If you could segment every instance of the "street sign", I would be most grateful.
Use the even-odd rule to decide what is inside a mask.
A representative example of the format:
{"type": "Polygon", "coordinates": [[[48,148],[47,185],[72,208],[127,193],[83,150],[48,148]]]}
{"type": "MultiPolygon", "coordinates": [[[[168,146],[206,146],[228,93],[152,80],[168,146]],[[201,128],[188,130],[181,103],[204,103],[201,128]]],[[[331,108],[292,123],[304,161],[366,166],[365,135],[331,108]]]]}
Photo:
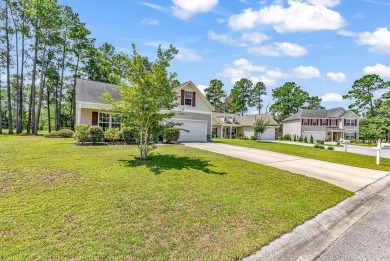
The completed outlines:
{"type": "Polygon", "coordinates": [[[340,139],[340,143],[343,144],[344,148],[344,152],[347,152],[347,144],[350,144],[350,140],[342,139],[340,139]]]}
{"type": "Polygon", "coordinates": [[[376,156],[376,164],[379,165],[380,163],[380,154],[381,150],[390,150],[390,143],[381,143],[381,139],[378,139],[377,146],[375,148],[371,148],[377,151],[376,156]]]}

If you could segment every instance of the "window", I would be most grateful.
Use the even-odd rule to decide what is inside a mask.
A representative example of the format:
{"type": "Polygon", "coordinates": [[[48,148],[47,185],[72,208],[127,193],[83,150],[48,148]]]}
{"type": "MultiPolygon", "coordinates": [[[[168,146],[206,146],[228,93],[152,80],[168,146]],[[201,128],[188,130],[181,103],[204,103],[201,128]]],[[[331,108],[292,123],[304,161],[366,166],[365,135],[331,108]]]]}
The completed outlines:
{"type": "Polygon", "coordinates": [[[185,91],[184,94],[185,94],[184,97],[185,95],[184,100],[184,104],[187,105],[192,106],[192,97],[193,93],[190,91],[185,91]]]}
{"type": "Polygon", "coordinates": [[[100,126],[105,130],[110,127],[110,115],[107,113],[99,113],[99,126],[100,126]]]}
{"type": "Polygon", "coordinates": [[[334,119],[331,119],[331,126],[336,126],[336,121],[338,120],[334,119]]]}
{"type": "Polygon", "coordinates": [[[346,134],[345,132],[345,139],[350,139],[348,140],[352,139],[355,139],[356,137],[356,133],[351,132],[347,132],[346,134]]]}
{"type": "Polygon", "coordinates": [[[327,126],[327,119],[322,119],[322,124],[323,126],[327,126]]]}
{"type": "Polygon", "coordinates": [[[237,122],[236,121],[236,117],[233,117],[232,120],[233,123],[237,122]]]}
{"type": "Polygon", "coordinates": [[[316,126],[317,124],[317,119],[312,119],[312,125],[316,126]]]}
{"type": "Polygon", "coordinates": [[[227,116],[224,117],[224,122],[227,122],[228,120],[227,116]]]}
{"type": "Polygon", "coordinates": [[[121,124],[116,118],[114,115],[111,115],[107,113],[99,113],[99,126],[100,126],[105,130],[109,128],[121,128],[121,124]]]}
{"type": "Polygon", "coordinates": [[[217,133],[217,128],[212,128],[212,137],[217,137],[218,136],[217,133]]]}
{"type": "Polygon", "coordinates": [[[356,126],[355,123],[355,119],[345,119],[345,126],[356,126]]]}
{"type": "Polygon", "coordinates": [[[309,120],[307,119],[303,119],[303,125],[309,125],[309,120]]]}

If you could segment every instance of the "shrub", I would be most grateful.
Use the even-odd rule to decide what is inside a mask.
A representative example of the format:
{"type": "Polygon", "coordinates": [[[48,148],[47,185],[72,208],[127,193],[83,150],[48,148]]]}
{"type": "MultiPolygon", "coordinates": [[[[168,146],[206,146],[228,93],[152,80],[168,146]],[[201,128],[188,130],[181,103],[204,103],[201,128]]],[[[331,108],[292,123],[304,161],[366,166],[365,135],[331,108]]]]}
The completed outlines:
{"type": "Polygon", "coordinates": [[[122,130],[122,134],[123,138],[126,143],[130,143],[136,141],[136,138],[137,134],[138,134],[136,129],[131,127],[123,127],[122,130]]]}
{"type": "Polygon", "coordinates": [[[111,128],[107,129],[104,133],[104,138],[112,142],[116,142],[114,141],[119,140],[121,132],[120,132],[119,128],[111,128]]]}
{"type": "Polygon", "coordinates": [[[324,141],[322,140],[316,140],[316,143],[319,144],[324,144],[324,141]]]}
{"type": "Polygon", "coordinates": [[[61,137],[66,138],[70,138],[74,136],[74,132],[72,130],[66,129],[62,129],[58,131],[58,133],[61,137]]]}
{"type": "Polygon", "coordinates": [[[321,149],[325,149],[325,147],[321,145],[320,144],[318,148],[321,149]]]}
{"type": "Polygon", "coordinates": [[[334,147],[330,146],[326,148],[329,150],[334,150],[334,147]]]}
{"type": "Polygon", "coordinates": [[[50,132],[50,133],[44,135],[44,137],[49,138],[69,138],[74,136],[74,132],[71,130],[66,129],[62,129],[62,130],[50,132]]]}
{"type": "Polygon", "coordinates": [[[304,142],[307,143],[308,142],[307,137],[305,135],[304,142]]]}
{"type": "Polygon", "coordinates": [[[337,146],[340,146],[340,142],[338,140],[337,142],[337,146]]]}
{"type": "Polygon", "coordinates": [[[90,139],[94,145],[96,142],[100,142],[103,138],[104,134],[102,127],[94,125],[89,127],[89,135],[90,139]]]}
{"type": "Polygon", "coordinates": [[[299,142],[303,142],[303,138],[301,137],[299,137],[299,142]]]}
{"type": "Polygon", "coordinates": [[[76,139],[83,144],[85,143],[83,142],[88,142],[90,139],[88,131],[89,127],[87,124],[78,124],[80,125],[76,125],[75,128],[74,138],[76,139]]]}
{"type": "Polygon", "coordinates": [[[173,127],[169,127],[164,129],[163,136],[166,141],[166,142],[170,143],[171,142],[175,142],[179,139],[180,135],[180,130],[177,128],[173,127]]]}
{"type": "Polygon", "coordinates": [[[257,140],[256,136],[251,136],[251,138],[249,139],[253,140],[257,140]]]}
{"type": "Polygon", "coordinates": [[[291,134],[286,134],[283,136],[283,140],[289,141],[293,140],[291,138],[291,134]]]}
{"type": "Polygon", "coordinates": [[[314,143],[314,140],[312,134],[310,138],[310,143],[314,143]]]}
{"type": "Polygon", "coordinates": [[[293,141],[296,142],[297,138],[296,139],[296,135],[293,135],[293,141]]]}
{"type": "Polygon", "coordinates": [[[248,139],[245,135],[241,134],[237,137],[242,140],[248,140],[248,139]]]}
{"type": "Polygon", "coordinates": [[[314,147],[315,148],[319,148],[321,146],[319,144],[315,144],[314,147]]]}

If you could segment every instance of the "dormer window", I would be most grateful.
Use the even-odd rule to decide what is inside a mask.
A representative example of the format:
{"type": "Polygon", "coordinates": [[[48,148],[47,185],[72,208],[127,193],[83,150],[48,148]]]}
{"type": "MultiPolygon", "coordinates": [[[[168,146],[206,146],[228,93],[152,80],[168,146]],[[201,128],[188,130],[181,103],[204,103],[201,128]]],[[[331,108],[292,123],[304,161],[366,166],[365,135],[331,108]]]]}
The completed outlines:
{"type": "Polygon", "coordinates": [[[233,123],[236,123],[236,117],[233,117],[232,120],[233,123]]]}
{"type": "Polygon", "coordinates": [[[192,98],[193,92],[189,91],[185,91],[185,105],[193,106],[192,105],[192,98]]]}
{"type": "Polygon", "coordinates": [[[228,117],[226,115],[224,118],[224,122],[227,122],[228,121],[228,117]]]}

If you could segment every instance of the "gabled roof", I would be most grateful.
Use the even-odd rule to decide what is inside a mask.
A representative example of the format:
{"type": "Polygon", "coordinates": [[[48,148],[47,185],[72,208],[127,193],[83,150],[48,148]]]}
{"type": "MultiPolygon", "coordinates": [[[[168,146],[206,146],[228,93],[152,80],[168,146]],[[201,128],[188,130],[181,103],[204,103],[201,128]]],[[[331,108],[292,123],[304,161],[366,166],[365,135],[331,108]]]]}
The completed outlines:
{"type": "Polygon", "coordinates": [[[87,80],[80,79],[76,79],[76,102],[83,102],[103,104],[109,104],[105,101],[101,97],[103,93],[107,92],[116,100],[121,100],[118,90],[118,86],[113,84],[99,82],[87,80]]]}
{"type": "Polygon", "coordinates": [[[269,126],[279,126],[272,116],[268,114],[264,114],[246,115],[243,116],[234,114],[222,113],[213,113],[212,118],[212,124],[215,125],[222,125],[226,126],[230,125],[239,127],[240,126],[252,126],[258,121],[256,120],[263,119],[266,123],[267,121],[269,126]],[[228,118],[232,118],[235,117],[236,119],[235,123],[230,121],[232,120],[228,118]],[[229,121],[225,122],[224,121],[224,117],[227,116],[229,121]]]}
{"type": "Polygon", "coordinates": [[[347,113],[350,112],[341,107],[336,107],[338,108],[328,109],[330,110],[322,109],[303,109],[283,120],[283,122],[288,121],[304,118],[333,118],[331,117],[337,118],[341,117],[347,113]],[[332,115],[341,110],[345,111],[344,112],[343,114],[337,117],[335,117],[332,115]]]}
{"type": "Polygon", "coordinates": [[[208,105],[211,110],[212,111],[216,110],[215,109],[211,103],[210,103],[202,92],[197,87],[192,81],[188,81],[182,84],[177,87],[173,88],[173,92],[174,91],[178,92],[180,90],[184,87],[186,86],[190,86],[197,91],[198,95],[197,97],[199,97],[208,105]]]}

